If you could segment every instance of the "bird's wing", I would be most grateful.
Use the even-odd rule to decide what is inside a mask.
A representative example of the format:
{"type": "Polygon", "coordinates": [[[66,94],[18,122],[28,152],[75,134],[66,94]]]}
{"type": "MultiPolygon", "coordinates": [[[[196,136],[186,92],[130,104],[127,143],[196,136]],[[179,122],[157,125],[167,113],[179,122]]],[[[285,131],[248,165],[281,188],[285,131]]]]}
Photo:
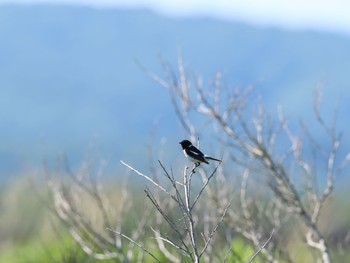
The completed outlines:
{"type": "Polygon", "coordinates": [[[204,154],[198,149],[192,145],[189,147],[188,146],[188,151],[190,152],[194,155],[204,157],[204,154]]]}
{"type": "Polygon", "coordinates": [[[187,155],[195,162],[197,161],[202,162],[209,164],[209,163],[206,159],[203,153],[195,147],[193,146],[191,146],[186,149],[185,150],[187,155]]]}

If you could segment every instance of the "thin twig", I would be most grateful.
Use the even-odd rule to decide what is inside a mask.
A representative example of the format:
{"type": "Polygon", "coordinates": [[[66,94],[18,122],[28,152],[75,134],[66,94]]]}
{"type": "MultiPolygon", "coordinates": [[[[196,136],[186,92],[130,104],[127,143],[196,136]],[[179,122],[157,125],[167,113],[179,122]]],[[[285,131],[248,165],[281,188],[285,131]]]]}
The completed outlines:
{"type": "Polygon", "coordinates": [[[224,216],[225,217],[229,207],[230,207],[232,198],[226,206],[221,217],[221,218],[214,228],[211,232],[208,238],[209,239],[205,239],[205,244],[200,254],[199,255],[200,258],[206,250],[214,235],[221,224],[224,220],[224,216]]]}
{"type": "Polygon", "coordinates": [[[117,234],[126,239],[138,247],[143,251],[149,255],[153,258],[158,262],[160,262],[155,255],[148,250],[143,246],[139,244],[131,238],[123,234],[122,233],[115,230],[109,229],[111,228],[105,228],[108,230],[116,234],[117,234]]]}
{"type": "Polygon", "coordinates": [[[247,262],[247,263],[251,263],[255,258],[265,247],[269,242],[271,239],[275,231],[275,229],[273,229],[269,237],[265,242],[252,256],[247,262]]]}
{"type": "Polygon", "coordinates": [[[139,171],[128,164],[121,160],[120,161],[120,162],[131,170],[133,171],[142,177],[149,181],[154,185],[164,192],[171,196],[171,194],[164,188],[159,184],[157,183],[148,176],[140,172],[139,171]]]}
{"type": "Polygon", "coordinates": [[[210,175],[203,185],[201,189],[195,198],[190,208],[190,211],[192,211],[198,200],[202,194],[204,190],[207,186],[209,182],[216,172],[218,168],[221,163],[221,161],[215,168],[213,172],[210,175]]]}

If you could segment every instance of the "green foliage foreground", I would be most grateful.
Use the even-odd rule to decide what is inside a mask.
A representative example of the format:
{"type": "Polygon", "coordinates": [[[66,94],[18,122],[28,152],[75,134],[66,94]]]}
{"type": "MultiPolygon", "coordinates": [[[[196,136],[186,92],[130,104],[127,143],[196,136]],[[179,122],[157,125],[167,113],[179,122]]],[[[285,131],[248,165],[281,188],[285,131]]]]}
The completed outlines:
{"type": "MultiPolygon", "coordinates": [[[[0,219],[0,263],[25,263],[64,262],[68,263],[79,262],[119,262],[114,260],[99,260],[89,257],[71,237],[67,231],[47,207],[44,201],[41,197],[46,197],[47,191],[40,182],[35,184],[26,175],[18,178],[6,187],[1,194],[0,219]]],[[[346,262],[350,260],[350,253],[346,244],[341,246],[337,245],[338,239],[343,238],[342,233],[346,235],[350,224],[350,211],[345,207],[349,207],[348,194],[345,194],[333,200],[329,205],[327,216],[323,221],[330,222],[327,235],[334,236],[332,246],[332,255],[334,262],[346,262]]],[[[242,262],[254,253],[254,248],[243,239],[237,236],[232,239],[230,247],[231,251],[226,258],[226,262],[242,262]]],[[[296,236],[289,240],[289,249],[293,249],[294,262],[303,262],[312,261],[312,257],[298,240],[296,236]]],[[[141,205],[144,197],[138,187],[134,187],[132,191],[132,195],[141,205]]],[[[153,253],[163,262],[167,261],[155,248],[151,248],[153,253]]],[[[140,238],[142,243],[152,242],[150,235],[146,234],[140,238]]],[[[125,220],[133,224],[135,214],[129,214],[125,220]]],[[[228,244],[221,244],[223,253],[229,248],[228,244]]],[[[142,253],[136,246],[133,250],[135,254],[142,253]]],[[[253,262],[264,262],[261,258],[257,257],[253,262]]],[[[145,256],[146,262],[153,262],[153,259],[145,256]]],[[[119,189],[117,184],[111,184],[111,188],[119,189]]]]}

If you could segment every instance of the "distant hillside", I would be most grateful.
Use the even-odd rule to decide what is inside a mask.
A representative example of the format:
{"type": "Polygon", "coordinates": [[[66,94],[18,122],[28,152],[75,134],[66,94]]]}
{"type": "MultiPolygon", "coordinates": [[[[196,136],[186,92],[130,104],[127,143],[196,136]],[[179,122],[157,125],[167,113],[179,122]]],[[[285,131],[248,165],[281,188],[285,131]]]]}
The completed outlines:
{"type": "MultiPolygon", "coordinates": [[[[158,135],[178,139],[182,134],[173,114],[166,91],[161,89],[142,72],[137,63],[160,73],[159,56],[175,65],[178,46],[182,51],[185,63],[192,73],[201,75],[205,81],[210,81],[217,70],[222,70],[228,85],[257,83],[265,101],[274,109],[277,104],[283,104],[288,112],[294,112],[297,116],[311,110],[310,103],[313,90],[320,81],[325,82],[325,101],[334,103],[339,95],[345,105],[350,98],[350,47],[350,38],[341,36],[317,32],[293,32],[270,28],[257,28],[238,23],[214,20],[209,18],[181,19],[163,17],[145,10],[92,9],[83,7],[53,6],[28,6],[0,5],[0,119],[1,123],[0,174],[7,175],[21,168],[38,164],[43,155],[53,156],[65,151],[73,162],[78,161],[91,140],[97,142],[106,156],[116,161],[123,157],[143,156],[149,131],[155,118],[162,114],[158,135]]],[[[350,109],[346,107],[341,116],[345,122],[340,122],[343,129],[349,129],[347,115],[350,109]]]]}

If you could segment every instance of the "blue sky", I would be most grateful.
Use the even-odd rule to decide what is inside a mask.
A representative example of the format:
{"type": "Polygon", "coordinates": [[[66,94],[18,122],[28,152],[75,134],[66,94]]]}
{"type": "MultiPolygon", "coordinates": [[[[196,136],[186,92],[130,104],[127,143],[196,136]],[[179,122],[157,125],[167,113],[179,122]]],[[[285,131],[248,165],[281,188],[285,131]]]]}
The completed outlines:
{"type": "Polygon", "coordinates": [[[163,14],[175,16],[193,16],[204,15],[223,19],[236,20],[253,24],[265,26],[276,26],[291,29],[311,29],[331,31],[341,33],[350,34],[350,17],[349,13],[350,7],[350,1],[346,0],[289,0],[285,1],[275,0],[215,0],[217,1],[209,0],[0,0],[0,3],[19,3],[24,4],[41,3],[60,4],[87,5],[102,8],[116,7],[131,8],[136,8],[145,7],[163,14]]]}
{"type": "MultiPolygon", "coordinates": [[[[85,54],[96,54],[91,57],[95,59],[100,54],[95,51],[104,48],[116,48],[117,39],[107,43],[101,42],[97,49],[85,49],[76,55],[72,48],[65,54],[65,47],[53,53],[53,41],[39,40],[51,36],[42,33],[46,30],[38,30],[34,38],[41,41],[30,42],[32,47],[39,43],[43,45],[36,51],[21,45],[13,45],[11,35],[2,36],[11,50],[10,54],[16,54],[19,48],[17,64],[21,65],[20,69],[8,67],[10,74],[4,87],[8,89],[8,95],[4,97],[0,114],[9,128],[2,131],[7,141],[2,144],[1,161],[16,172],[17,167],[31,166],[36,167],[42,160],[42,141],[48,144],[47,155],[56,157],[60,152],[66,152],[77,164],[88,144],[95,139],[103,151],[102,155],[113,156],[114,165],[119,165],[118,158],[131,158],[140,152],[136,145],[140,142],[146,149],[145,142],[149,139],[147,129],[159,112],[158,108],[151,109],[147,101],[125,118],[122,104],[128,99],[117,95],[120,90],[115,90],[125,75],[124,96],[129,96],[142,86],[155,84],[144,84],[146,77],[136,64],[133,58],[140,55],[142,63],[153,70],[159,53],[166,59],[176,58],[176,36],[159,46],[150,41],[146,55],[141,55],[142,49],[135,46],[122,57],[127,61],[121,66],[112,60],[120,56],[118,49],[110,56],[105,55],[98,59],[99,63],[105,58],[102,64],[106,64],[108,68],[98,67],[98,63],[93,63],[76,76],[71,77],[73,70],[66,70],[66,76],[59,71],[67,68],[64,62],[69,61],[75,62],[71,69],[81,68],[80,65],[88,65],[89,56],[81,56],[85,54]],[[89,89],[78,107],[74,97],[70,96],[71,88],[89,89]],[[135,137],[133,146],[128,145],[127,150],[120,146],[125,135],[135,137]],[[40,67],[50,61],[54,61],[46,71],[40,67]],[[129,121],[127,127],[133,127],[130,132],[122,128],[125,121],[129,121]],[[128,80],[128,74],[135,74],[135,82],[128,80]],[[142,113],[142,124],[139,123],[139,108],[142,113]],[[43,77],[36,73],[44,71],[48,74],[43,77]],[[29,66],[34,69],[34,74],[27,70],[29,66]],[[100,84],[104,85],[105,91],[101,92],[100,84]],[[52,84],[52,91],[46,88],[52,84]],[[23,90],[31,96],[24,96],[23,90]],[[122,70],[116,74],[115,68],[122,70]],[[17,76],[29,76],[23,79],[17,76]],[[29,79],[35,82],[21,81],[29,79]],[[39,52],[40,60],[35,52],[39,52]],[[146,117],[144,109],[148,109],[146,117]],[[11,112],[16,112],[16,117],[11,112]]],[[[345,33],[347,37],[336,38],[347,43],[350,32],[350,2],[335,0],[331,1],[319,0],[299,1],[247,0],[243,1],[225,0],[74,0],[0,0],[0,4],[32,4],[38,3],[84,5],[100,8],[147,8],[169,16],[204,16],[245,22],[256,25],[282,27],[292,29],[317,29],[345,33]]],[[[203,59],[199,57],[206,49],[196,52],[191,51],[188,42],[184,41],[184,58],[191,63],[189,69],[199,70],[201,75],[222,70],[233,87],[237,81],[248,82],[263,79],[266,83],[259,84],[261,89],[274,87],[272,83],[278,83],[274,97],[267,95],[272,113],[276,104],[282,104],[286,113],[293,112],[293,116],[309,117],[305,109],[312,111],[309,107],[312,100],[312,89],[321,81],[325,83],[324,91],[327,109],[331,109],[337,98],[341,96],[340,120],[345,120],[348,114],[345,102],[349,101],[347,65],[338,60],[348,61],[333,48],[332,63],[325,64],[316,72],[309,75],[302,75],[303,80],[298,79],[300,72],[308,67],[308,63],[314,61],[318,49],[305,43],[311,53],[306,57],[300,57],[269,67],[269,63],[258,62],[252,74],[246,74],[250,69],[246,66],[240,70],[240,63],[251,63],[252,57],[257,56],[262,48],[248,55],[249,48],[238,57],[234,56],[221,60],[214,55],[203,59]],[[290,67],[299,67],[296,74],[291,74],[290,67]],[[202,69],[192,65],[202,65],[210,63],[210,67],[205,65],[202,69]],[[283,78],[294,81],[282,83],[283,78]],[[337,72],[343,77],[335,78],[337,72]]],[[[158,135],[173,139],[183,133],[179,131],[176,121],[170,129],[165,117],[158,135]]],[[[349,131],[348,121],[340,121],[341,130],[349,131]]],[[[216,50],[210,46],[216,44],[214,40],[207,45],[208,50],[216,50]]],[[[13,22],[22,18],[11,17],[10,29],[13,22]]],[[[18,32],[23,32],[26,28],[17,26],[18,32]]],[[[322,56],[315,61],[329,61],[322,56]]],[[[161,97],[159,102],[167,101],[168,97],[161,97]]],[[[33,23],[32,26],[45,25],[44,23],[33,23]]],[[[81,90],[76,89],[74,94],[81,94],[81,90]]],[[[341,48],[339,52],[345,52],[349,49],[341,48]]],[[[165,102],[163,109],[170,110],[165,102]]],[[[120,44],[119,49],[124,51],[124,46],[120,44]]],[[[0,167],[0,178],[4,169],[0,167]]],[[[345,145],[349,145],[348,135],[346,141],[345,145]]],[[[333,36],[328,34],[320,38],[333,36]]],[[[326,50],[322,45],[317,47],[326,50]]],[[[3,30],[10,34],[11,30],[3,30]]],[[[182,154],[175,150],[174,154],[182,154]]],[[[7,68],[4,63],[2,70],[7,68]]],[[[68,39],[66,43],[74,40],[68,39]]],[[[302,49],[302,44],[297,47],[302,49]]]]}

